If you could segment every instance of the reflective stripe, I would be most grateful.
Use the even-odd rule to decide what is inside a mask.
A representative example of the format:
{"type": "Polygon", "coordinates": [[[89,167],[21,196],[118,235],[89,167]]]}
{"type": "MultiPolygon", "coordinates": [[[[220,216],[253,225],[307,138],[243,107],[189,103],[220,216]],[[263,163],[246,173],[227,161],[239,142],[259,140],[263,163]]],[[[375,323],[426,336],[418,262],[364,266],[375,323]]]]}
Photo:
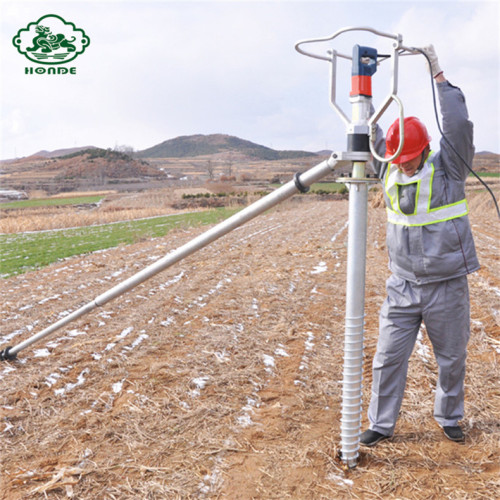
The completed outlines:
{"type": "Polygon", "coordinates": [[[410,178],[398,170],[398,168],[390,163],[388,171],[385,177],[385,191],[389,199],[389,205],[386,209],[389,222],[396,224],[408,226],[419,226],[431,224],[461,217],[468,214],[468,207],[466,199],[461,200],[454,203],[434,208],[431,207],[433,179],[435,170],[430,154],[421,170],[410,178]],[[409,185],[416,184],[415,209],[412,214],[406,214],[402,212],[399,202],[399,186],[409,185]]]}

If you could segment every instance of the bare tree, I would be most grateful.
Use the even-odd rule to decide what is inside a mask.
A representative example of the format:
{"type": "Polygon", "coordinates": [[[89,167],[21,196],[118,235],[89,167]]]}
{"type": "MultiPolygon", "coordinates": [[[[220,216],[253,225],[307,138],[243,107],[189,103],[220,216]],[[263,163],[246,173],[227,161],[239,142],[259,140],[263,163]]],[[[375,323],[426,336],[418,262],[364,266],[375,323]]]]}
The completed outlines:
{"type": "Polygon", "coordinates": [[[231,177],[232,175],[232,169],[233,163],[231,159],[226,162],[226,175],[227,177],[231,177]]]}
{"type": "Polygon", "coordinates": [[[134,153],[134,148],[130,146],[126,145],[115,145],[114,150],[114,151],[124,153],[130,156],[132,156],[134,153]]]}
{"type": "Polygon", "coordinates": [[[206,165],[206,170],[208,174],[210,180],[213,180],[214,178],[214,166],[212,162],[212,160],[207,160],[206,165]]]}

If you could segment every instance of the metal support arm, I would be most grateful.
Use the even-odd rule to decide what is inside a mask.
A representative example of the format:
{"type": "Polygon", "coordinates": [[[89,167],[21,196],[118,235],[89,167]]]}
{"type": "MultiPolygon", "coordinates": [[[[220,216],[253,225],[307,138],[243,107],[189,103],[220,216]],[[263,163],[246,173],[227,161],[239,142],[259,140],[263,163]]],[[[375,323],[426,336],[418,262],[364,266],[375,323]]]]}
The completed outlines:
{"type": "Polygon", "coordinates": [[[273,207],[316,182],[337,168],[344,168],[363,155],[339,153],[333,153],[330,158],[301,174],[281,187],[185,244],[134,275],[105,292],[67,316],[54,323],[37,334],[15,346],[6,348],[0,352],[0,359],[6,360],[15,358],[17,353],[91,311],[128,291],[200,249],[273,207]]]}

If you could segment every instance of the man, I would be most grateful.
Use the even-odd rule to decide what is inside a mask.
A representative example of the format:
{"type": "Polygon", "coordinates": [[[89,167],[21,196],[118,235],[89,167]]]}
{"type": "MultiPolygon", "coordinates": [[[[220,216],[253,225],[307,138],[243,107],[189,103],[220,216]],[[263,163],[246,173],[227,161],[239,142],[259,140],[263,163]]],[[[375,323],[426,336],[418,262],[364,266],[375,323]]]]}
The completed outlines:
{"type": "MultiPolygon", "coordinates": [[[[467,274],[477,270],[479,266],[467,214],[468,210],[465,198],[465,181],[469,171],[457,151],[470,166],[474,154],[473,137],[473,124],[469,121],[464,97],[460,89],[452,85],[445,79],[433,46],[424,49],[430,60],[439,95],[444,135],[449,140],[441,139],[439,152],[430,151],[430,138],[424,125],[415,117],[406,118],[404,122],[404,144],[401,154],[391,163],[374,165],[383,182],[388,219],[387,238],[391,275],[387,282],[387,297],[380,311],[379,339],[373,362],[372,394],[368,412],[370,426],[360,437],[361,445],[372,446],[393,435],[405,388],[408,363],[421,323],[425,323],[438,365],[438,377],[435,397],[434,418],[443,429],[446,437],[454,441],[464,441],[464,434],[458,423],[464,416],[464,387],[466,348],[470,333],[469,300],[467,274]]],[[[385,143],[386,151],[385,158],[389,158],[397,151],[399,144],[399,119],[389,129],[385,143]]]]}

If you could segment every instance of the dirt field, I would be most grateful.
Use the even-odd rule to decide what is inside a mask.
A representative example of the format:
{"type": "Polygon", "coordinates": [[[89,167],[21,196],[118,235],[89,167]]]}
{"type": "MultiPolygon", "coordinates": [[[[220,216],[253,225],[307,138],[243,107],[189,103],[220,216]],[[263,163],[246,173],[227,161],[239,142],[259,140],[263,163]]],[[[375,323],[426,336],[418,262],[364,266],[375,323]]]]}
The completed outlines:
{"type": "MultiPolygon", "coordinates": [[[[500,497],[500,282],[498,244],[499,226],[493,207],[484,194],[469,197],[473,228],[482,268],[470,277],[472,329],[466,383],[465,445],[448,442],[431,416],[437,370],[425,331],[411,358],[406,396],[394,438],[368,450],[361,449],[358,467],[346,471],[337,457],[339,448],[343,351],[345,274],[348,209],[347,201],[321,201],[299,196],[226,236],[116,300],[98,309],[19,354],[18,361],[0,363],[0,461],[0,498],[151,499],[202,498],[257,499],[488,499],[500,497]]],[[[63,261],[42,270],[3,280],[0,348],[17,344],[203,231],[199,229],[63,261]]],[[[363,428],[371,382],[370,366],[377,339],[378,310],[384,298],[387,269],[384,207],[370,203],[367,251],[364,400],[363,428]]]]}

